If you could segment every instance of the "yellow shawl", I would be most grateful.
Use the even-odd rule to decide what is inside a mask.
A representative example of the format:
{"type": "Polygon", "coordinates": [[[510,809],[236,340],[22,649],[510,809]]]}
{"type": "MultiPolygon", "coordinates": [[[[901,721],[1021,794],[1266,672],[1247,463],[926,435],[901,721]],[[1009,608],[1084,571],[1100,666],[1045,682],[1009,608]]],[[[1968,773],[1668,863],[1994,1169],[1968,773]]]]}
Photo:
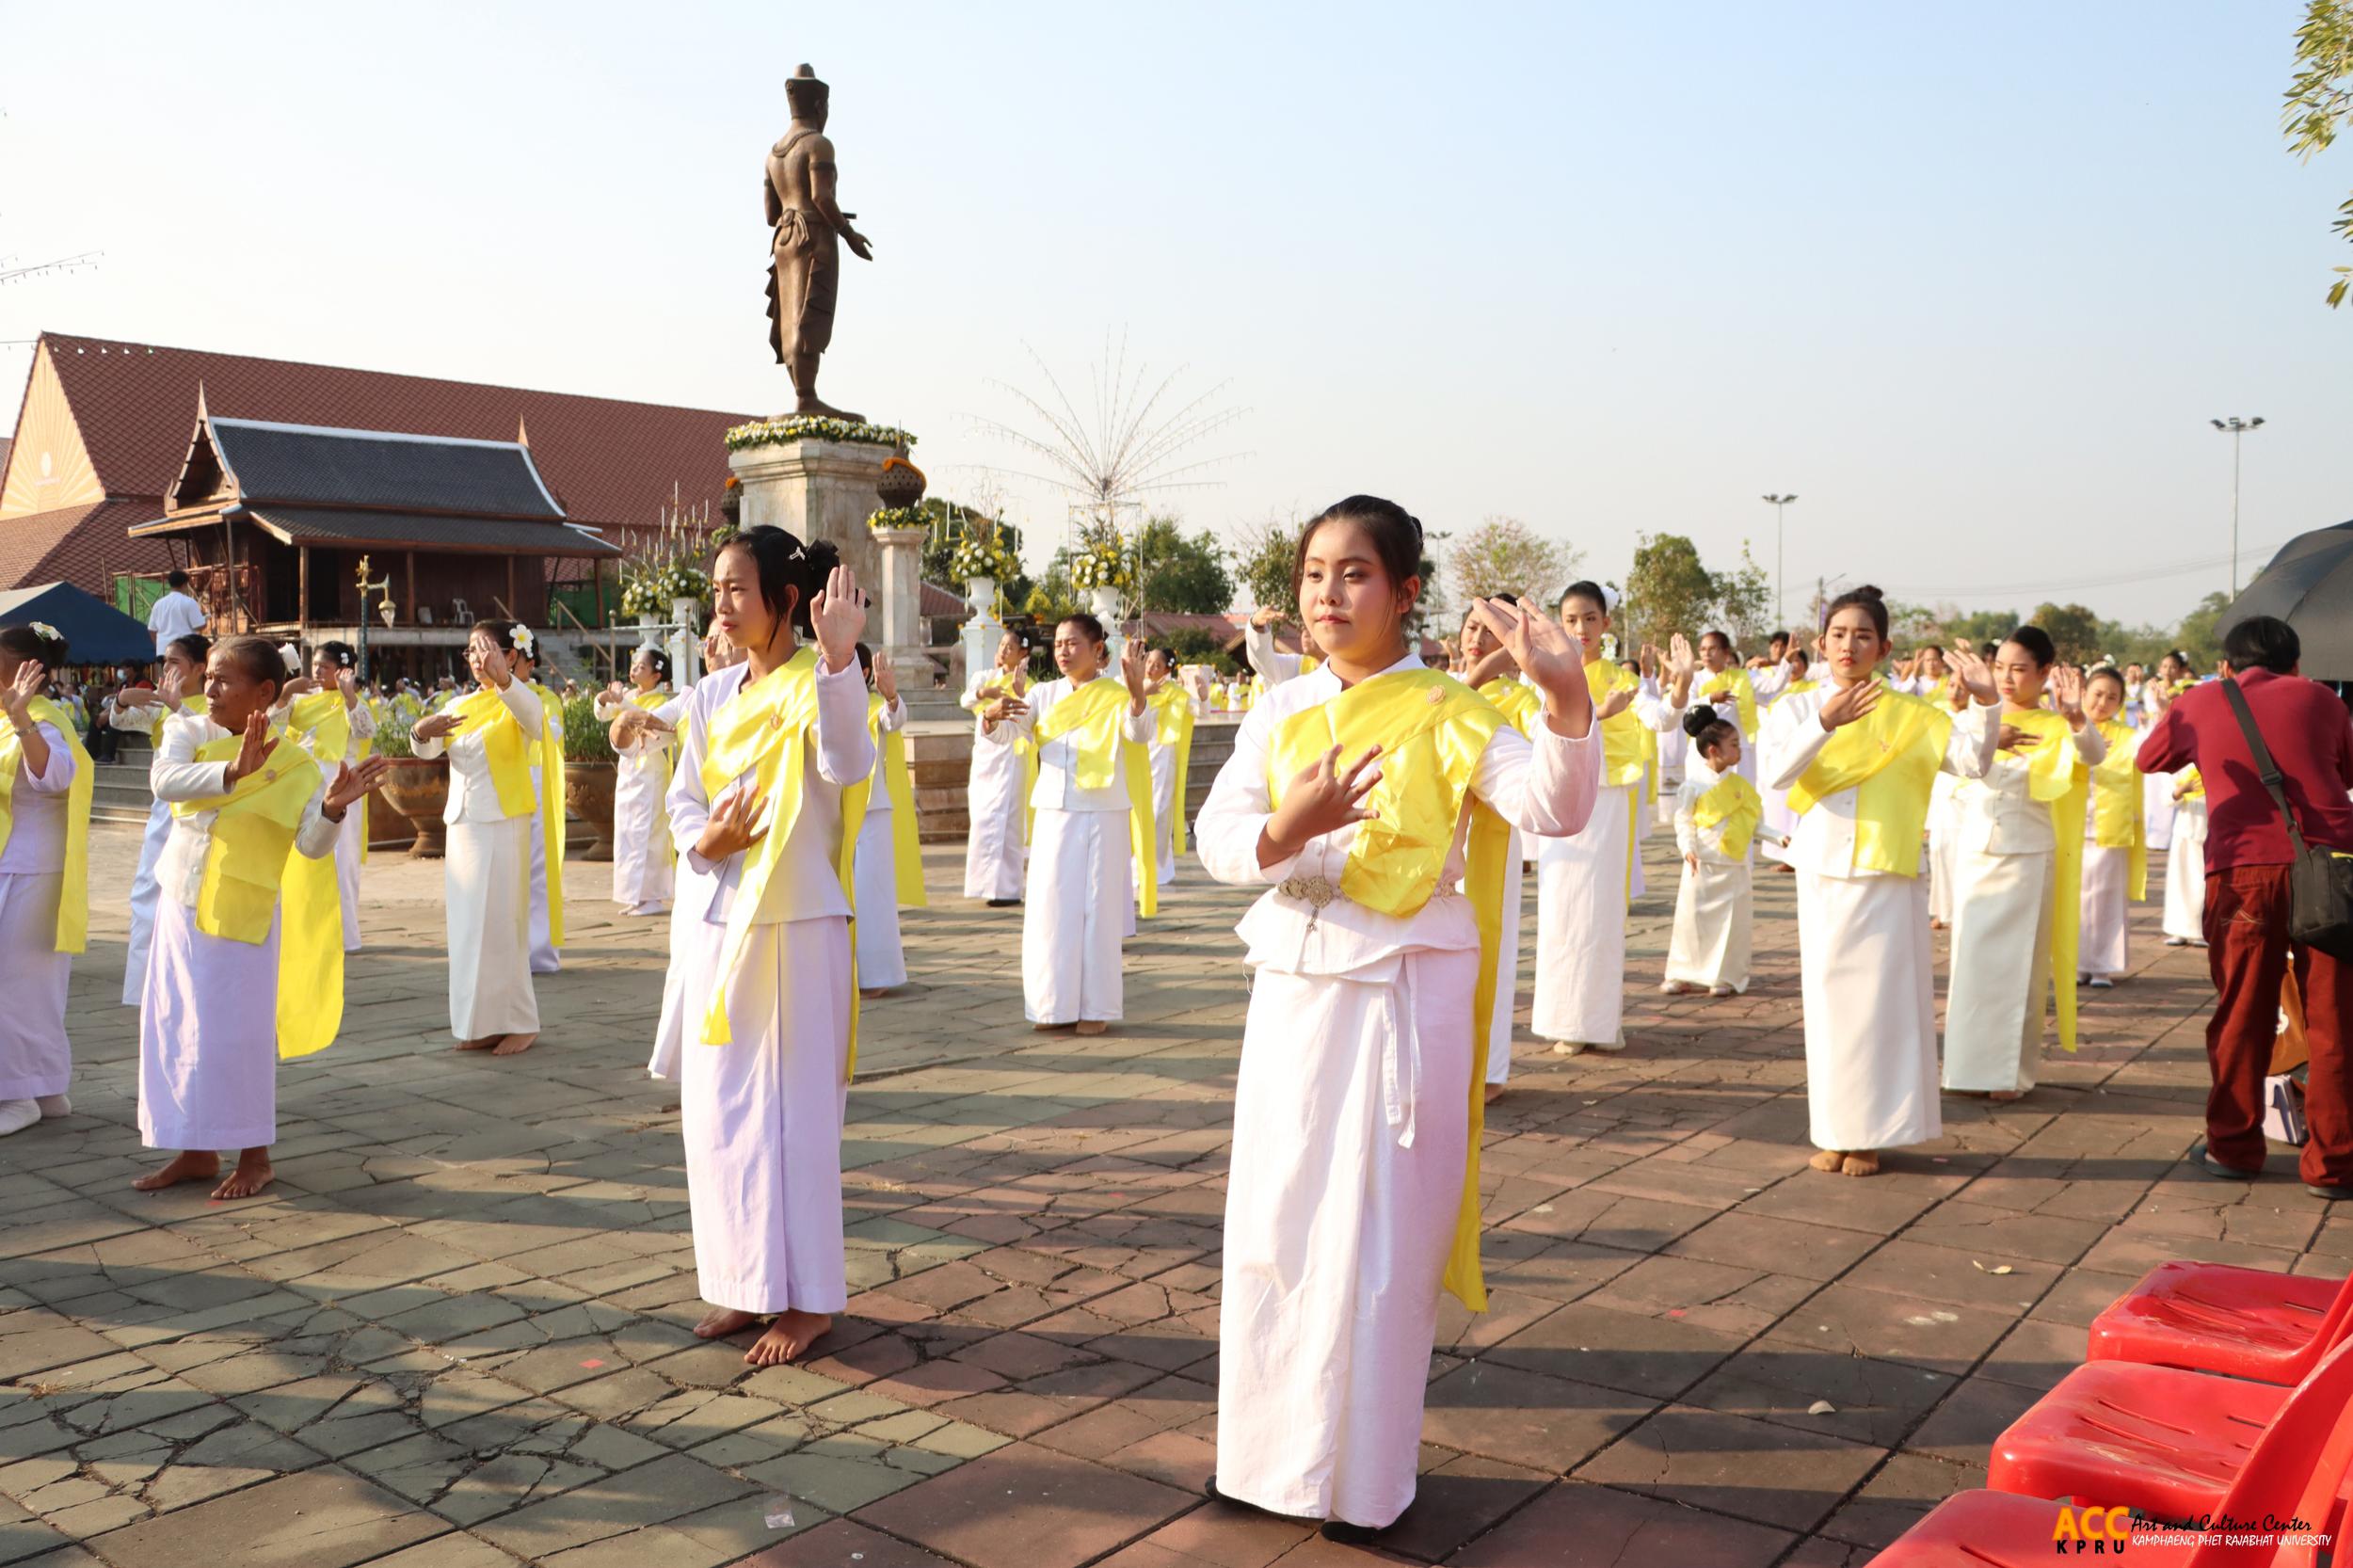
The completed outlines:
{"type": "Polygon", "coordinates": [[[1744,859],[1748,852],[1755,830],[1761,821],[1761,797],[1753,785],[1737,773],[1727,773],[1694,804],[1693,822],[1702,830],[1722,823],[1721,853],[1729,859],[1744,859]]]}
{"type": "Polygon", "coordinates": [[[1754,744],[1758,733],[1757,705],[1753,683],[1746,669],[1734,664],[1723,671],[1706,676],[1697,687],[1701,698],[1710,698],[1729,693],[1735,699],[1738,727],[1745,741],[1754,744]]]}
{"type": "Polygon", "coordinates": [[[2029,796],[2049,805],[2057,841],[2051,904],[2052,922],[2051,963],[2055,1008],[2062,1048],[2076,1050],[2076,996],[2073,979],[2080,940],[2080,885],[2091,772],[2075,748],[2073,731],[2064,717],[2046,710],[2003,711],[1998,721],[2033,733],[2038,738],[2026,755],[2029,796]]]}
{"type": "Polygon", "coordinates": [[[1499,962],[1503,885],[1510,842],[1510,824],[1469,792],[1479,760],[1505,718],[1496,708],[1451,676],[1435,670],[1407,669],[1374,677],[1282,722],[1269,754],[1270,795],[1277,805],[1289,783],[1337,743],[1350,760],[1376,743],[1382,745],[1378,780],[1363,804],[1376,815],[1359,823],[1338,884],[1343,896],[1383,913],[1403,919],[1420,910],[1435,890],[1466,801],[1472,807],[1464,883],[1481,935],[1479,972],[1468,1038],[1471,1055],[1466,1172],[1444,1287],[1477,1312],[1487,1306],[1479,1253],[1481,1202],[1479,1176],[1485,1066],[1499,962]]]}
{"type": "Polygon", "coordinates": [[[540,801],[548,893],[551,942],[559,946],[564,942],[562,870],[565,806],[560,747],[554,743],[544,698],[538,737],[528,737],[496,688],[480,685],[446,711],[460,720],[450,740],[480,731],[501,810],[505,817],[528,816],[540,801]],[[539,797],[535,801],[531,773],[537,769],[539,797]]]}
{"type": "Polygon", "coordinates": [[[880,728],[880,717],[887,705],[879,695],[869,694],[869,728],[877,749],[876,770],[881,777],[891,807],[894,872],[897,902],[903,905],[923,907],[928,904],[921,871],[919,824],[904,729],[886,732],[880,728]]]}
{"type": "MultiPolygon", "coordinates": [[[[67,710],[48,697],[36,696],[28,704],[28,717],[37,724],[46,723],[55,728],[73,760],[73,770],[68,792],[64,863],[54,951],[66,954],[85,952],[88,927],[88,844],[94,776],[91,760],[67,710]]],[[[13,829],[12,795],[23,760],[23,744],[12,725],[0,724],[0,850],[4,850],[13,829]]]]}
{"type": "Polygon", "coordinates": [[[1152,872],[1157,857],[1148,752],[1144,743],[1128,741],[1121,732],[1130,698],[1124,681],[1099,675],[1055,701],[1036,724],[1035,738],[1040,748],[1064,735],[1073,735],[1078,754],[1076,779],[1081,789],[1106,789],[1123,776],[1130,806],[1130,849],[1137,867],[1136,883],[1141,917],[1157,914],[1157,878],[1152,872]]]}
{"type": "Polygon", "coordinates": [[[1147,705],[1156,711],[1156,742],[1173,749],[1172,821],[1167,826],[1174,852],[1180,856],[1188,851],[1185,824],[1189,782],[1190,753],[1195,724],[1189,692],[1172,679],[1147,697],[1147,705]]]}
{"type": "Polygon", "coordinates": [[[2134,729],[2115,718],[2099,726],[2110,747],[2102,763],[2093,771],[2093,841],[2102,847],[2129,849],[2128,899],[2134,902],[2145,900],[2148,858],[2143,778],[2137,762],[2134,729]]]}
{"type": "MultiPolygon", "coordinates": [[[[645,748],[633,761],[642,769],[659,771],[661,777],[649,846],[658,863],[667,867],[675,863],[676,849],[660,798],[665,794],[676,763],[675,736],[646,732],[645,748]]],[[[663,689],[629,693],[627,702],[651,713],[668,702],[674,695],[663,689]]]]}
{"type": "Polygon", "coordinates": [[[1918,874],[1922,839],[1935,777],[1942,766],[1953,721],[1951,715],[1920,699],[1882,688],[1877,704],[1867,715],[1838,728],[1786,795],[1790,809],[1801,815],[1830,795],[1849,789],[1856,791],[1854,868],[1909,877],[1918,874]]]}

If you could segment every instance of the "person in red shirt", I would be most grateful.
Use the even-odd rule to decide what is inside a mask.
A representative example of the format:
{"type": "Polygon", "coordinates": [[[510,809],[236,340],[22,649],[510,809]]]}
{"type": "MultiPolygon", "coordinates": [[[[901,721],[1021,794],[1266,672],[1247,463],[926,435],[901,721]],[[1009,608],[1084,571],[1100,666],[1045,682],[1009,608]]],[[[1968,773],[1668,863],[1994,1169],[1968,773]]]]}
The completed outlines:
{"type": "MultiPolygon", "coordinates": [[[[2218,1003],[2205,1032],[2211,1076],[2201,1166],[2209,1175],[2252,1180],[2265,1164],[2264,1090],[2276,1036],[2282,976],[2293,962],[2306,1010],[2311,1054],[2305,1108],[2310,1135],[2298,1167],[2309,1193],[2327,1199],[2353,1199],[2353,1068],[2345,1029],[2353,1023],[2353,968],[2314,950],[2291,948],[2286,933],[2292,842],[2221,681],[2196,686],[2174,700],[2137,751],[2138,766],[2147,774],[2198,767],[2207,796],[2206,891],[2202,923],[2218,1003]]],[[[2251,616],[2233,627],[2223,643],[2226,678],[2236,681],[2283,781],[2283,790],[2306,843],[2353,853],[2353,721],[2344,702],[2327,688],[2300,676],[2300,642],[2295,630],[2277,617],[2251,616]]]]}

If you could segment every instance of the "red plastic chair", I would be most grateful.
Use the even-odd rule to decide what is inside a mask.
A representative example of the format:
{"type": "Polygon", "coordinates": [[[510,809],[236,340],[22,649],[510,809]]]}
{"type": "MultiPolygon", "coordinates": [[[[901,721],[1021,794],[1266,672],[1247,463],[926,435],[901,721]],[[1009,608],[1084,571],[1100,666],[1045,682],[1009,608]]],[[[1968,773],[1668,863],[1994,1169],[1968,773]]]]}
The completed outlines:
{"type": "MultiPolygon", "coordinates": [[[[2216,1512],[2257,1523],[2266,1516],[2302,1520],[2314,1535],[2326,1530],[2335,1499],[2353,1468],[2353,1342],[2334,1349],[2257,1439],[2216,1512]]],[[[2025,1568],[2053,1561],[2066,1504],[1993,1491],[1969,1491],[1947,1499],[1871,1560],[1877,1568],[2025,1568]]],[[[2185,1568],[2314,1568],[2320,1548],[2305,1541],[2236,1545],[2218,1533],[2180,1557],[2166,1553],[2166,1563],[2185,1568]]],[[[2087,1500],[2101,1507],[2119,1506],[2119,1500],[2101,1496],[2087,1500]]]]}
{"type": "Polygon", "coordinates": [[[2297,1384],[2353,1327],[2353,1275],[2342,1280],[2293,1275],[2225,1265],[2177,1261],[2162,1264],[2099,1315],[2089,1331],[2089,1360],[2131,1362],[2211,1372],[2282,1385],[2297,1384]]]}

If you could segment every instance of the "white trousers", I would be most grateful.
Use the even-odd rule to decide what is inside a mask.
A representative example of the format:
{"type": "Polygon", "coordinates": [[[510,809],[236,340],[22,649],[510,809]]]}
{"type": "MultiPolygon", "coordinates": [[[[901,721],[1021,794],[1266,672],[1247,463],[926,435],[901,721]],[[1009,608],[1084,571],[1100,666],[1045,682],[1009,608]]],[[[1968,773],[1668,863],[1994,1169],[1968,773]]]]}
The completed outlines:
{"type": "Polygon", "coordinates": [[[540,812],[536,809],[529,820],[527,854],[529,872],[529,970],[535,974],[555,973],[562,969],[560,952],[552,941],[546,859],[545,824],[540,812]]]}
{"type": "Polygon", "coordinates": [[[856,908],[853,929],[857,965],[856,984],[860,989],[890,988],[905,984],[907,978],[900,926],[892,808],[869,809],[862,822],[855,852],[853,882],[856,908]]]}
{"type": "Polygon", "coordinates": [[[346,812],[338,833],[333,852],[340,902],[344,950],[347,952],[359,952],[362,948],[359,914],[366,812],[356,806],[346,812]]]}
{"type": "Polygon", "coordinates": [[[675,856],[661,853],[671,828],[662,802],[666,771],[654,760],[628,756],[620,760],[616,788],[613,877],[613,900],[628,911],[659,914],[674,896],[675,856]]]}
{"type": "Polygon", "coordinates": [[[1507,1083],[1510,1075],[1524,903],[1524,835],[1515,827],[1511,832],[1502,894],[1502,914],[1493,1019],[1490,1031],[1485,1081],[1491,1084],[1507,1083]]]}
{"type": "Polygon", "coordinates": [[[1408,952],[1379,967],[1380,981],[1256,971],[1235,1096],[1220,1320],[1217,1487],[1231,1498],[1281,1513],[1383,1528],[1397,1518],[1414,1498],[1424,1400],[1443,1277],[1462,1194],[1468,1136],[1469,1025],[1479,956],[1476,952],[1408,952]]]}
{"type": "Polygon", "coordinates": [[[2088,841],[2085,847],[2079,909],[2080,928],[2077,969],[2088,976],[2116,977],[2128,968],[2127,939],[2131,849],[2104,847],[2088,841]]]}
{"type": "Polygon", "coordinates": [[[1534,1033],[1548,1040],[1609,1046],[1622,1039],[1630,820],[1636,791],[1628,786],[1601,789],[1585,830],[1572,838],[1538,838],[1538,940],[1531,1023],[1534,1033]]]}
{"type": "Polygon", "coordinates": [[[2055,851],[1999,856],[1963,847],[1960,853],[1945,1024],[1944,1084],[1951,1090],[2023,1092],[2034,1086],[2041,1052],[2045,1013],[2051,984],[2052,888],[2057,864],[2055,851]]]}
{"type": "Polygon", "coordinates": [[[1173,883],[1177,873],[1172,827],[1174,812],[1182,808],[1175,799],[1176,756],[1174,748],[1155,745],[1149,751],[1155,831],[1157,839],[1156,874],[1158,885],[1164,887],[1173,883]]]}
{"type": "Polygon", "coordinates": [[[139,1029],[138,1125],[144,1147],[216,1152],[267,1146],[276,1142],[277,1011],[280,930],[274,914],[266,940],[255,945],[207,935],[197,928],[194,911],[173,898],[160,903],[139,1029]]]}
{"type": "Polygon", "coordinates": [[[172,819],[168,803],[158,800],[152,805],[130,894],[130,926],[121,997],[121,1005],[136,1007],[143,992],[156,904],[160,893],[156,864],[169,837],[172,819]]]}
{"type": "Polygon", "coordinates": [[[1032,1023],[1065,1024],[1082,1020],[1115,1021],[1123,1016],[1121,939],[1133,919],[1128,813],[1125,811],[1066,811],[1041,808],[1034,814],[1024,911],[1022,957],[1025,1017],[1032,1023]]]}
{"type": "Polygon", "coordinates": [[[71,1048],[66,1030],[72,955],[56,952],[56,922],[63,884],[63,872],[0,872],[0,1101],[26,1100],[67,1092],[72,1073],[71,1048]]]}
{"type": "MultiPolygon", "coordinates": [[[[850,1021],[850,937],[845,920],[836,916],[755,927],[728,997],[732,1043],[712,1047],[689,1037],[680,1060],[680,1111],[699,1293],[714,1305],[751,1313],[838,1313],[847,1302],[840,1160],[850,1021]]],[[[701,1019],[726,928],[694,920],[687,926],[690,1027],[701,1019]]]]}
{"type": "Polygon", "coordinates": [[[2205,853],[2208,831],[2207,802],[2200,796],[2180,801],[2174,814],[2170,842],[2167,854],[2167,872],[2162,930],[2167,937],[2204,943],[2202,920],[2205,898],[2205,853]]]}
{"type": "Polygon", "coordinates": [[[1701,856],[1696,871],[1687,864],[1681,873],[1664,979],[1669,982],[1729,987],[1744,993],[1750,981],[1753,928],[1753,876],[1750,863],[1729,864],[1701,856]]]}
{"type": "Polygon", "coordinates": [[[1933,953],[1925,888],[1919,879],[1882,874],[1851,878],[1826,877],[1801,868],[1797,873],[1802,1011],[1811,1142],[1820,1148],[1852,1152],[1885,1149],[1931,1141],[1942,1135],[1932,981],[1933,953]]]}
{"type": "Polygon", "coordinates": [[[968,790],[968,822],[964,897],[985,900],[1017,900],[1023,896],[1026,846],[1024,840],[1026,808],[1023,796],[1024,771],[1015,748],[976,739],[968,790]]]}
{"type": "Polygon", "coordinates": [[[525,840],[538,841],[536,820],[519,816],[493,822],[461,822],[448,824],[444,873],[449,946],[452,1032],[462,1041],[538,1031],[539,1018],[529,962],[530,920],[529,855],[525,840]]]}

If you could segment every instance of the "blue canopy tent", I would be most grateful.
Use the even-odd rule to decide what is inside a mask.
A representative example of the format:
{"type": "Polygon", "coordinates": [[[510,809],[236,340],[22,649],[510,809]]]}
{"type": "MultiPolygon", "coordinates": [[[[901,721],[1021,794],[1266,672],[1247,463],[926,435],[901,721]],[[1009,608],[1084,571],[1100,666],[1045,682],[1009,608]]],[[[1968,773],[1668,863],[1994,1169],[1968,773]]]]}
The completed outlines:
{"type": "Polygon", "coordinates": [[[142,623],[68,582],[57,583],[0,592],[0,629],[39,621],[56,629],[66,639],[72,664],[125,664],[144,665],[154,661],[154,639],[142,623]]]}

